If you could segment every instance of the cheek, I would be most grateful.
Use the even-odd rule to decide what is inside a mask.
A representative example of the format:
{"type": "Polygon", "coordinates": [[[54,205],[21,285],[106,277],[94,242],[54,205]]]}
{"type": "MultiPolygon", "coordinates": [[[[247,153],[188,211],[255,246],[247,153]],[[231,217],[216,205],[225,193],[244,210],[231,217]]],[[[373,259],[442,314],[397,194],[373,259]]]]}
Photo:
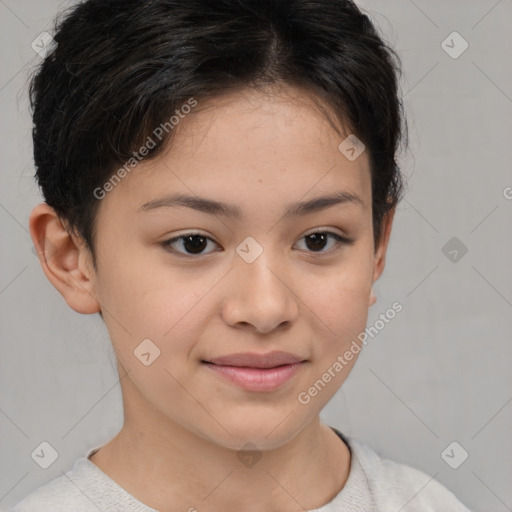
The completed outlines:
{"type": "Polygon", "coordinates": [[[340,264],[336,270],[326,272],[322,275],[309,279],[308,295],[315,310],[321,319],[336,332],[343,326],[359,323],[363,318],[364,322],[367,314],[369,293],[371,286],[372,267],[365,262],[364,254],[360,258],[355,254],[350,259],[340,264]]]}
{"type": "Polygon", "coordinates": [[[167,283],[161,282],[152,286],[141,277],[140,281],[134,282],[132,287],[126,280],[123,285],[117,286],[115,295],[109,297],[105,304],[105,308],[112,312],[108,328],[115,340],[122,340],[123,345],[131,345],[149,337],[163,351],[172,345],[174,351],[179,351],[187,346],[188,338],[193,339],[201,329],[207,318],[205,312],[198,316],[204,293],[189,286],[184,290],[176,281],[167,283]]]}
{"type": "Polygon", "coordinates": [[[330,273],[320,280],[311,280],[311,284],[316,283],[315,287],[310,286],[305,311],[308,315],[312,312],[315,324],[314,332],[318,342],[314,344],[318,349],[315,355],[324,362],[345,351],[365,328],[368,316],[368,301],[371,284],[372,268],[367,257],[362,254],[360,258],[354,258],[351,264],[341,265],[337,273],[330,273]]]}
{"type": "Polygon", "coordinates": [[[317,310],[319,330],[315,332],[318,341],[315,345],[318,349],[316,355],[324,364],[334,359],[345,351],[353,342],[358,340],[358,335],[365,330],[368,313],[368,296],[367,287],[350,288],[346,284],[342,284],[338,287],[334,286],[325,291],[318,303],[317,310]]]}
{"type": "Polygon", "coordinates": [[[199,318],[197,313],[205,295],[214,283],[209,284],[209,279],[194,279],[184,273],[170,272],[161,266],[153,265],[148,262],[138,264],[135,258],[130,261],[119,259],[117,265],[103,266],[98,294],[106,325],[115,348],[127,357],[145,339],[150,339],[161,351],[163,356],[171,344],[175,353],[187,349],[187,339],[191,339],[201,328],[201,322],[206,319],[199,318]]]}

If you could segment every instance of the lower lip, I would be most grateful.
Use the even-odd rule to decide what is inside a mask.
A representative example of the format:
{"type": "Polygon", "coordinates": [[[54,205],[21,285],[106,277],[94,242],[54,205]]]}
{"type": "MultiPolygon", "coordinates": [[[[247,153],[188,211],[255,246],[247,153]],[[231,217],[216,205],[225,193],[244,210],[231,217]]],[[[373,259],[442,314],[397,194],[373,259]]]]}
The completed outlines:
{"type": "Polygon", "coordinates": [[[304,363],[300,362],[266,369],[260,368],[239,367],[223,365],[218,365],[211,363],[204,363],[208,368],[245,390],[252,391],[266,392],[275,390],[291,379],[299,370],[304,363]]]}

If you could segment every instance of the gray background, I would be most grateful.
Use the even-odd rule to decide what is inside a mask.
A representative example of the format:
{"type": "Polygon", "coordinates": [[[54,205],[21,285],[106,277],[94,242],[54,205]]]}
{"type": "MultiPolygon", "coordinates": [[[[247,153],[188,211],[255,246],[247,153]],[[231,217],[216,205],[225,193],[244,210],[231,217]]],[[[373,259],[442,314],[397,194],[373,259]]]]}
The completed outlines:
{"type": "MultiPolygon", "coordinates": [[[[388,0],[359,2],[399,51],[404,67],[403,94],[409,117],[410,151],[402,156],[403,170],[408,179],[408,191],[398,210],[390,244],[386,270],[376,286],[378,301],[370,310],[369,326],[398,299],[405,309],[374,338],[370,340],[348,380],[322,413],[324,420],[374,447],[381,455],[417,467],[443,483],[474,511],[512,511],[512,370],[512,304],[511,239],[512,199],[506,199],[505,189],[512,186],[512,58],[512,0],[388,0]],[[451,469],[440,454],[454,440],[470,454],[458,469],[451,469]],[[440,45],[455,30],[470,44],[466,52],[454,60],[440,45]],[[455,236],[469,251],[454,262],[444,245],[455,236]]],[[[121,395],[107,335],[99,316],[82,316],[72,311],[45,278],[34,255],[27,228],[29,211],[41,200],[34,180],[26,83],[29,71],[41,60],[30,44],[44,30],[49,30],[55,13],[71,3],[51,0],[0,0],[2,68],[0,81],[1,125],[0,223],[2,236],[0,285],[1,331],[0,386],[0,507],[7,508],[34,489],[70,468],[75,458],[112,438],[122,425],[121,395]],[[30,455],[42,441],[50,442],[60,456],[48,469],[39,468],[30,455]]],[[[448,454],[453,464],[461,457],[461,447],[448,454]]],[[[447,42],[459,50],[459,41],[447,42]]]]}

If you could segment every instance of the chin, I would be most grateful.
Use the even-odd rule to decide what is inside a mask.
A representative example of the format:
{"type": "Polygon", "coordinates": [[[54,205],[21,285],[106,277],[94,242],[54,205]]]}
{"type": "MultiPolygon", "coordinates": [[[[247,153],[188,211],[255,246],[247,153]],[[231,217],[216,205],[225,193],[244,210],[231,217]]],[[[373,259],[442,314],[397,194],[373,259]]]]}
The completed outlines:
{"type": "Polygon", "coordinates": [[[300,421],[291,413],[286,420],[286,413],[283,413],[280,419],[275,414],[267,416],[246,414],[243,418],[238,417],[236,421],[222,423],[226,430],[219,427],[215,428],[215,434],[212,430],[206,437],[211,441],[226,448],[238,451],[244,449],[244,446],[248,444],[254,445],[259,450],[271,450],[279,448],[293,440],[307,424],[304,420],[300,421]]]}

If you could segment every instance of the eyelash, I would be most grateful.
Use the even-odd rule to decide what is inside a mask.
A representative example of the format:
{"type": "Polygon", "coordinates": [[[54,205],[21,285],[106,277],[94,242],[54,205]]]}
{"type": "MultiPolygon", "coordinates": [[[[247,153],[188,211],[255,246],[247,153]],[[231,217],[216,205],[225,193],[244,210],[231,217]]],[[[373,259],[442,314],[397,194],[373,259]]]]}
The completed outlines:
{"type": "MultiPolygon", "coordinates": [[[[341,248],[342,245],[352,245],[355,240],[340,235],[337,233],[329,231],[315,231],[303,236],[300,240],[316,234],[324,234],[336,239],[336,245],[334,248],[327,251],[306,251],[309,253],[315,255],[329,255],[341,248]]],[[[201,233],[196,233],[192,232],[190,233],[186,233],[177,237],[164,241],[160,244],[165,250],[170,251],[182,257],[196,259],[206,255],[210,253],[195,254],[183,253],[171,248],[171,244],[175,242],[191,236],[199,236],[215,243],[211,238],[201,233]]]]}

